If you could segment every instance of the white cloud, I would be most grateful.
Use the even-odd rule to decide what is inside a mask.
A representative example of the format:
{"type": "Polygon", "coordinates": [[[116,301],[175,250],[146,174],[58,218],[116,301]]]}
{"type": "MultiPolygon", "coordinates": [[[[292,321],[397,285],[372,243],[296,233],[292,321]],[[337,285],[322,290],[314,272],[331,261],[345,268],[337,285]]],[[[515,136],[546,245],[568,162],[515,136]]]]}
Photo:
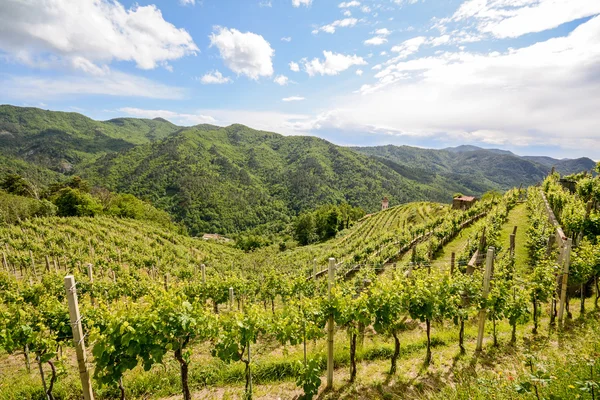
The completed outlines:
{"type": "Polygon", "coordinates": [[[363,75],[363,71],[364,70],[358,69],[355,71],[356,75],[361,76],[363,75]]]}
{"type": "Polygon", "coordinates": [[[224,77],[220,71],[216,70],[215,71],[207,73],[200,79],[202,84],[219,84],[230,83],[233,81],[228,77],[224,77]]]}
{"type": "Polygon", "coordinates": [[[372,10],[371,9],[370,7],[365,5],[366,6],[361,7],[361,11],[364,13],[368,13],[372,10]]]}
{"type": "Polygon", "coordinates": [[[230,29],[217,26],[217,30],[210,35],[211,46],[217,47],[224,62],[227,67],[236,73],[245,75],[252,79],[256,80],[263,76],[270,76],[274,73],[273,68],[272,59],[274,52],[269,43],[260,35],[249,32],[243,33],[235,29],[230,29]]]}
{"type": "Polygon", "coordinates": [[[359,7],[361,3],[359,1],[353,0],[354,1],[344,2],[341,3],[337,6],[340,8],[359,7]]]}
{"type": "Polygon", "coordinates": [[[288,43],[292,41],[292,38],[290,37],[283,37],[282,36],[281,41],[288,42],[288,43]]]}
{"type": "Polygon", "coordinates": [[[379,54],[382,56],[386,56],[388,54],[387,51],[383,51],[379,54]]]}
{"type": "Polygon", "coordinates": [[[313,33],[318,33],[319,30],[324,32],[333,34],[336,30],[336,28],[341,27],[354,27],[357,23],[359,21],[355,18],[346,18],[344,19],[335,21],[330,24],[325,25],[316,30],[313,30],[313,33]]]}
{"type": "Polygon", "coordinates": [[[325,57],[324,62],[315,57],[312,61],[304,61],[304,68],[310,77],[318,74],[323,75],[336,75],[354,65],[366,65],[367,63],[363,58],[356,55],[351,56],[338,53],[334,53],[330,51],[324,51],[323,53],[325,57]]]}
{"type": "Polygon", "coordinates": [[[102,95],[128,97],[137,97],[161,99],[185,99],[187,91],[183,88],[165,85],[148,79],[113,71],[105,74],[96,76],[71,76],[47,78],[32,76],[8,76],[0,81],[4,98],[17,100],[18,99],[53,99],[65,97],[76,97],[82,95],[102,95]]]}
{"type": "Polygon", "coordinates": [[[278,75],[273,81],[279,85],[284,86],[288,84],[289,82],[289,78],[283,75],[278,75]]]}
{"type": "Polygon", "coordinates": [[[391,51],[395,52],[400,54],[396,57],[399,59],[405,58],[417,52],[421,46],[426,43],[427,39],[422,36],[418,37],[412,38],[403,42],[399,45],[392,47],[391,51]]]}
{"type": "Polygon", "coordinates": [[[445,34],[447,35],[441,35],[441,36],[430,39],[429,42],[433,47],[438,46],[449,43],[451,38],[450,35],[445,34]]]}
{"type": "Polygon", "coordinates": [[[166,110],[151,110],[132,107],[124,107],[117,110],[127,115],[142,118],[152,119],[158,117],[166,119],[178,125],[183,125],[185,126],[201,124],[213,124],[217,122],[212,116],[199,114],[180,113],[166,110]]]}
{"type": "Polygon", "coordinates": [[[376,46],[381,45],[387,42],[388,41],[387,38],[379,36],[376,36],[374,37],[364,41],[364,44],[367,45],[372,45],[376,46]]]}
{"type": "Polygon", "coordinates": [[[299,7],[302,5],[308,7],[312,4],[312,0],[292,0],[292,3],[293,7],[299,7]]]}
{"type": "Polygon", "coordinates": [[[193,5],[195,4],[195,0],[179,0],[179,3],[182,5],[193,5]]]}
{"type": "Polygon", "coordinates": [[[286,102],[299,101],[305,100],[305,98],[304,97],[296,96],[290,96],[292,97],[287,97],[282,99],[282,101],[286,102]]]}
{"type": "Polygon", "coordinates": [[[600,124],[600,96],[600,74],[600,15],[582,24],[566,36],[553,38],[524,47],[500,52],[477,53],[458,51],[404,61],[388,66],[376,75],[377,83],[363,86],[359,92],[365,95],[348,96],[335,100],[336,120],[356,129],[368,127],[384,130],[399,136],[429,137],[452,142],[480,142],[500,145],[523,146],[557,146],[565,150],[598,158],[600,154],[600,135],[597,128],[600,124]],[[596,154],[589,154],[592,148],[596,154]]]}
{"type": "Polygon", "coordinates": [[[160,10],[155,5],[141,6],[136,5],[127,10],[119,1],[99,0],[79,0],[75,2],[67,0],[40,0],[18,1],[0,1],[0,49],[6,53],[16,61],[26,62],[31,65],[70,64],[77,66],[82,70],[96,74],[104,68],[103,64],[115,61],[133,61],[140,69],[152,69],[165,62],[196,53],[198,49],[188,32],[175,26],[164,19],[160,10]]]}
{"type": "Polygon", "coordinates": [[[268,8],[272,7],[272,3],[271,0],[264,0],[259,2],[259,7],[268,7],[268,8]]]}
{"type": "Polygon", "coordinates": [[[571,21],[582,18],[600,14],[600,1],[594,0],[466,0],[458,9],[451,18],[441,20],[441,28],[451,21],[455,22],[474,19],[477,23],[476,27],[480,32],[489,34],[498,38],[515,38],[528,33],[539,32],[554,28],[571,21]]]}
{"type": "Polygon", "coordinates": [[[377,29],[374,33],[379,36],[387,36],[391,34],[392,32],[386,28],[380,28],[382,29],[377,29]]]}
{"type": "Polygon", "coordinates": [[[350,10],[345,10],[343,13],[343,15],[347,17],[351,17],[352,14],[350,10]]]}
{"type": "Polygon", "coordinates": [[[299,72],[300,68],[298,63],[292,61],[292,62],[289,63],[290,70],[294,72],[299,72]]]}

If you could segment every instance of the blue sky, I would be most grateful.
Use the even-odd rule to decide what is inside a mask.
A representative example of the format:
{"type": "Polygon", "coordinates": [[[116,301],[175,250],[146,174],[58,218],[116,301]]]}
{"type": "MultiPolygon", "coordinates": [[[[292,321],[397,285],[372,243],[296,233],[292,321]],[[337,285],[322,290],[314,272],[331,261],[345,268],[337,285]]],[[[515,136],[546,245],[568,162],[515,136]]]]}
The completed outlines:
{"type": "Polygon", "coordinates": [[[47,109],[80,112],[98,120],[120,116],[163,117],[181,125],[242,123],[255,128],[296,135],[316,135],[342,145],[403,144],[436,148],[466,144],[505,148],[520,154],[544,154],[559,157],[587,156],[600,160],[600,6],[599,0],[362,0],[358,1],[302,0],[156,0],[152,1],[66,0],[4,0],[0,7],[0,103],[41,107],[47,109]]]}

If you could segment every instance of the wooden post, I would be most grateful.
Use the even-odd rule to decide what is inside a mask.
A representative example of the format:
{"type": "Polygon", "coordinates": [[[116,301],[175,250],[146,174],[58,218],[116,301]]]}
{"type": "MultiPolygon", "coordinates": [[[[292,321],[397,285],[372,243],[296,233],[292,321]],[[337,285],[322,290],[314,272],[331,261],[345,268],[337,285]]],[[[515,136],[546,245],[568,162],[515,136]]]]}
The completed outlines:
{"type": "MultiPolygon", "coordinates": [[[[332,314],[330,314],[328,320],[328,348],[327,371],[327,389],[331,389],[333,386],[334,358],[334,319],[332,314]]],[[[334,284],[335,276],[335,258],[329,258],[328,271],[328,293],[330,301],[332,298],[332,289],[334,284]]]]}
{"type": "Polygon", "coordinates": [[[205,264],[201,264],[201,271],[202,283],[205,284],[206,282],[206,268],[205,264]]]}
{"type": "MultiPolygon", "coordinates": [[[[93,293],[93,284],[94,280],[93,275],[93,267],[91,263],[86,264],[88,277],[89,278],[92,289],[92,292],[93,293]]],[[[90,297],[92,306],[96,305],[95,304],[95,300],[93,294],[92,295],[91,293],[90,297]]]]}
{"type": "Polygon", "coordinates": [[[46,272],[50,273],[50,264],[48,255],[46,255],[45,258],[46,268],[46,272]]]}
{"type": "Polygon", "coordinates": [[[454,275],[455,265],[455,254],[453,251],[451,254],[451,262],[450,275],[452,276],[454,275]]]}
{"type": "Polygon", "coordinates": [[[248,342],[248,365],[249,371],[248,382],[249,384],[248,389],[247,398],[252,399],[252,393],[253,389],[252,382],[252,375],[250,363],[251,363],[251,355],[250,342],[248,342]]]}
{"type": "MultiPolygon", "coordinates": [[[[488,296],[490,288],[490,281],[493,267],[494,255],[494,247],[489,247],[487,252],[486,261],[486,268],[485,272],[482,296],[485,302],[488,296]]],[[[486,319],[486,311],[484,307],[479,313],[479,327],[477,341],[476,351],[481,351],[482,349],[483,338],[486,319]]]]}
{"type": "Polygon", "coordinates": [[[509,251],[510,257],[514,258],[515,254],[515,234],[510,234],[510,238],[509,251]]]}
{"type": "Polygon", "coordinates": [[[10,270],[7,262],[6,255],[3,251],[2,254],[2,261],[3,265],[7,272],[10,272],[10,270]]]}
{"type": "Polygon", "coordinates": [[[83,394],[84,400],[94,400],[94,397],[90,375],[87,366],[87,358],[84,340],[84,336],[81,323],[81,317],[79,311],[75,280],[72,275],[67,275],[64,279],[65,286],[68,302],[70,319],[73,335],[73,340],[76,350],[77,359],[79,372],[83,390],[83,394]]]}
{"type": "Polygon", "coordinates": [[[558,312],[558,321],[559,327],[562,326],[565,307],[566,298],[567,294],[568,278],[570,263],[570,255],[572,243],[572,239],[568,238],[564,252],[563,261],[563,269],[561,289],[559,309],[558,312]]]}
{"type": "Polygon", "coordinates": [[[164,276],[164,290],[167,291],[168,291],[169,278],[169,274],[167,272],[164,276]]]}
{"type": "Polygon", "coordinates": [[[315,259],[313,259],[313,280],[316,281],[317,277],[317,260],[315,259]]]}
{"type": "Polygon", "coordinates": [[[35,268],[35,264],[32,252],[33,251],[29,250],[29,253],[31,261],[32,270],[34,278],[37,280],[37,273],[35,268]]]}
{"type": "Polygon", "coordinates": [[[232,310],[234,305],[234,291],[233,287],[230,287],[229,290],[229,306],[230,310],[232,310]]]}
{"type": "Polygon", "coordinates": [[[551,235],[548,239],[546,252],[546,256],[548,257],[551,255],[554,241],[555,241],[555,236],[553,235],[551,235]]]}
{"type": "Polygon", "coordinates": [[[53,259],[53,263],[55,272],[58,273],[58,268],[57,261],[54,257],[53,259]]]}

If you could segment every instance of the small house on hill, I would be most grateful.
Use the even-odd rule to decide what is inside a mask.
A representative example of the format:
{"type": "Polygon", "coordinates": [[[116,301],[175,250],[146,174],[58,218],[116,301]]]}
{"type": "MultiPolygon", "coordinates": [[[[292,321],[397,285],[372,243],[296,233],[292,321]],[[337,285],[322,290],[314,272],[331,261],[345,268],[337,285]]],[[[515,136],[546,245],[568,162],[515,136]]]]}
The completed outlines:
{"type": "Polygon", "coordinates": [[[389,207],[389,201],[387,197],[384,197],[382,201],[382,211],[388,209],[389,207]]]}
{"type": "Polygon", "coordinates": [[[466,210],[470,208],[477,200],[477,198],[473,196],[461,196],[453,198],[453,202],[452,205],[452,209],[459,210],[466,210]]]}

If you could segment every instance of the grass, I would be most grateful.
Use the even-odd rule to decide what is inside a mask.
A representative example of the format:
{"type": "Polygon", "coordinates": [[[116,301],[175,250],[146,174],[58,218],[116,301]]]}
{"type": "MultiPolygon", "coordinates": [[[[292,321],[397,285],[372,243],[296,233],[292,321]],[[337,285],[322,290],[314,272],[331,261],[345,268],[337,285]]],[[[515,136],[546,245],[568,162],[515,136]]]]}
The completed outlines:
{"type": "Polygon", "coordinates": [[[516,265],[522,266],[524,267],[528,265],[528,255],[526,247],[526,237],[528,225],[528,216],[526,204],[522,203],[515,206],[508,216],[508,220],[503,226],[500,233],[500,241],[503,245],[506,244],[505,250],[508,250],[510,241],[510,234],[512,234],[514,226],[517,226],[517,232],[515,238],[515,259],[516,265]]]}

